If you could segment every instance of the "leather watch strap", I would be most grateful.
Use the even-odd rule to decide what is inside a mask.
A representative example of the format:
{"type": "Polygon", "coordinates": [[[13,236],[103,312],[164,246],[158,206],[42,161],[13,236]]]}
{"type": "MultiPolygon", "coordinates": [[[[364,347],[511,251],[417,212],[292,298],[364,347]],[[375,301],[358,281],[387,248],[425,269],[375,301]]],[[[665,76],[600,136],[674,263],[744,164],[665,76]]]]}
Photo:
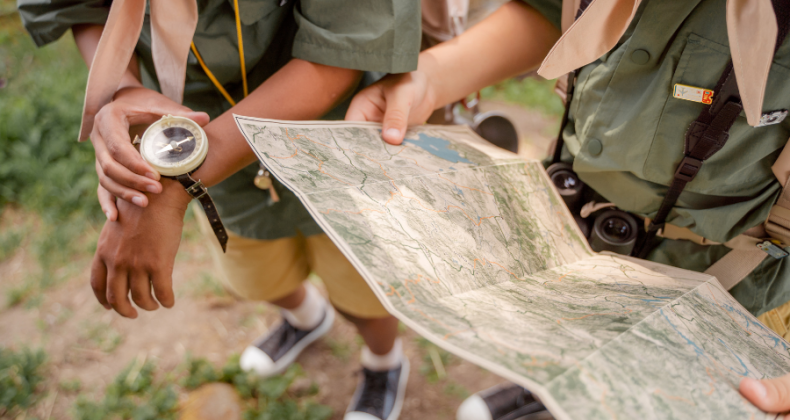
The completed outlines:
{"type": "Polygon", "coordinates": [[[188,174],[183,174],[175,177],[182,185],[190,196],[200,202],[211,226],[222,248],[225,253],[228,239],[228,236],[226,231],[215,206],[209,194],[207,189],[200,180],[195,180],[188,174]]]}

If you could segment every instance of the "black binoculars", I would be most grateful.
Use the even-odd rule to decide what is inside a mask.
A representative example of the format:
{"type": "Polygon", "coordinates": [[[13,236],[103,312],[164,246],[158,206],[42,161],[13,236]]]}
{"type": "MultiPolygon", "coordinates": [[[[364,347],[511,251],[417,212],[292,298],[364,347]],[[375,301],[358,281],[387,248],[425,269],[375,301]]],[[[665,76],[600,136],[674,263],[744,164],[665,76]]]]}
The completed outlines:
{"type": "Polygon", "coordinates": [[[554,163],[547,168],[547,172],[554,185],[573,215],[582,232],[587,238],[592,249],[597,252],[608,251],[630,256],[637,242],[639,224],[637,217],[627,212],[610,207],[592,212],[587,218],[581,216],[582,206],[592,198],[593,193],[579,178],[569,163],[554,163]]]}

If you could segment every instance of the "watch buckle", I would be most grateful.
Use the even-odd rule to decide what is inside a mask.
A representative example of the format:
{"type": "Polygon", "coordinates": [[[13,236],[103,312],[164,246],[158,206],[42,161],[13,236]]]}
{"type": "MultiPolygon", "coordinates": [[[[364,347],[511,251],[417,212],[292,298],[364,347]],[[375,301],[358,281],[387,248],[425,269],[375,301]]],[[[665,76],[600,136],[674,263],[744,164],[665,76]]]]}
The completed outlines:
{"type": "Polygon", "coordinates": [[[208,193],[207,188],[203,184],[201,180],[197,180],[195,183],[185,189],[188,194],[195,199],[199,199],[208,193]]]}

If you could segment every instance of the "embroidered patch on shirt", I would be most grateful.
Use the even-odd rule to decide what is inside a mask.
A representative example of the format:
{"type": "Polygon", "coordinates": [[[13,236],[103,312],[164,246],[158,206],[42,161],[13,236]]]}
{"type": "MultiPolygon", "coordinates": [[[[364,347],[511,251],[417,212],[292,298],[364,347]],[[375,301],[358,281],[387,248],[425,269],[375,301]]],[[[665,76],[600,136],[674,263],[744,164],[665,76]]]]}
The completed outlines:
{"type": "Polygon", "coordinates": [[[782,123],[780,122],[784,121],[788,114],[788,110],[780,110],[768,112],[762,115],[759,124],[755,127],[762,127],[782,123]]]}
{"type": "Polygon", "coordinates": [[[705,104],[711,104],[714,92],[713,90],[696,87],[680,84],[674,84],[673,95],[676,98],[692,101],[705,104]]]}

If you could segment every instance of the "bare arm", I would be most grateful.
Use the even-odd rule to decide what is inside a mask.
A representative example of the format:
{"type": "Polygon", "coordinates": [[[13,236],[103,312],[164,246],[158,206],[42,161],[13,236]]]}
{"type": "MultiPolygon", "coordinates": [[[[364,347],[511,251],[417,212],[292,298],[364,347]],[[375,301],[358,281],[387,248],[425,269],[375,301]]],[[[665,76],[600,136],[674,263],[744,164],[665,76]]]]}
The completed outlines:
{"type": "MultiPolygon", "coordinates": [[[[97,49],[98,45],[103,29],[103,25],[87,24],[72,26],[72,33],[79,51],[88,68],[90,68],[97,49]]],[[[121,80],[120,88],[135,86],[141,87],[139,69],[137,59],[133,54],[126,71],[121,80]]]]}
{"type": "Polygon", "coordinates": [[[210,150],[205,162],[195,174],[208,186],[214,185],[256,160],[255,156],[233,120],[232,114],[276,119],[295,120],[307,120],[320,118],[348,96],[359,81],[362,73],[358,71],[317,64],[299,59],[292,59],[289,63],[268,79],[245,99],[204,127],[209,140],[210,150]]]}
{"type": "MultiPolygon", "coordinates": [[[[130,291],[134,302],[141,308],[151,310],[158,308],[157,301],[168,308],[174,304],[172,289],[172,269],[181,234],[183,217],[190,199],[179,182],[162,178],[163,194],[148,194],[149,205],[143,208],[118,200],[118,222],[108,221],[102,230],[91,273],[91,285],[98,300],[108,309],[112,307],[123,316],[136,318],[137,314],[128,297],[130,291]],[[155,293],[156,301],[151,293],[151,283],[155,293]]],[[[209,153],[203,165],[193,176],[202,180],[206,185],[213,185],[255,160],[255,156],[239,131],[232,117],[232,113],[261,117],[284,119],[315,119],[326,113],[350,93],[362,74],[358,71],[331,67],[294,59],[229,111],[204,127],[209,141],[209,153]]],[[[140,92],[139,87],[120,90],[115,101],[133,101],[140,92]]]]}
{"type": "Polygon", "coordinates": [[[418,70],[426,73],[431,80],[434,88],[438,107],[458,100],[473,92],[500,81],[537,68],[553,45],[558,40],[560,33],[545,17],[523,2],[510,2],[502,7],[485,20],[457,38],[421,53],[418,70]]]}
{"type": "Polygon", "coordinates": [[[390,76],[359,93],[353,101],[345,119],[383,122],[383,135],[385,140],[396,145],[401,142],[407,125],[423,123],[433,110],[458,100],[473,92],[505,79],[537,68],[561,34],[546,18],[529,5],[513,0],[503,6],[483,21],[458,37],[420,53],[418,70],[408,74],[390,76]]]}

